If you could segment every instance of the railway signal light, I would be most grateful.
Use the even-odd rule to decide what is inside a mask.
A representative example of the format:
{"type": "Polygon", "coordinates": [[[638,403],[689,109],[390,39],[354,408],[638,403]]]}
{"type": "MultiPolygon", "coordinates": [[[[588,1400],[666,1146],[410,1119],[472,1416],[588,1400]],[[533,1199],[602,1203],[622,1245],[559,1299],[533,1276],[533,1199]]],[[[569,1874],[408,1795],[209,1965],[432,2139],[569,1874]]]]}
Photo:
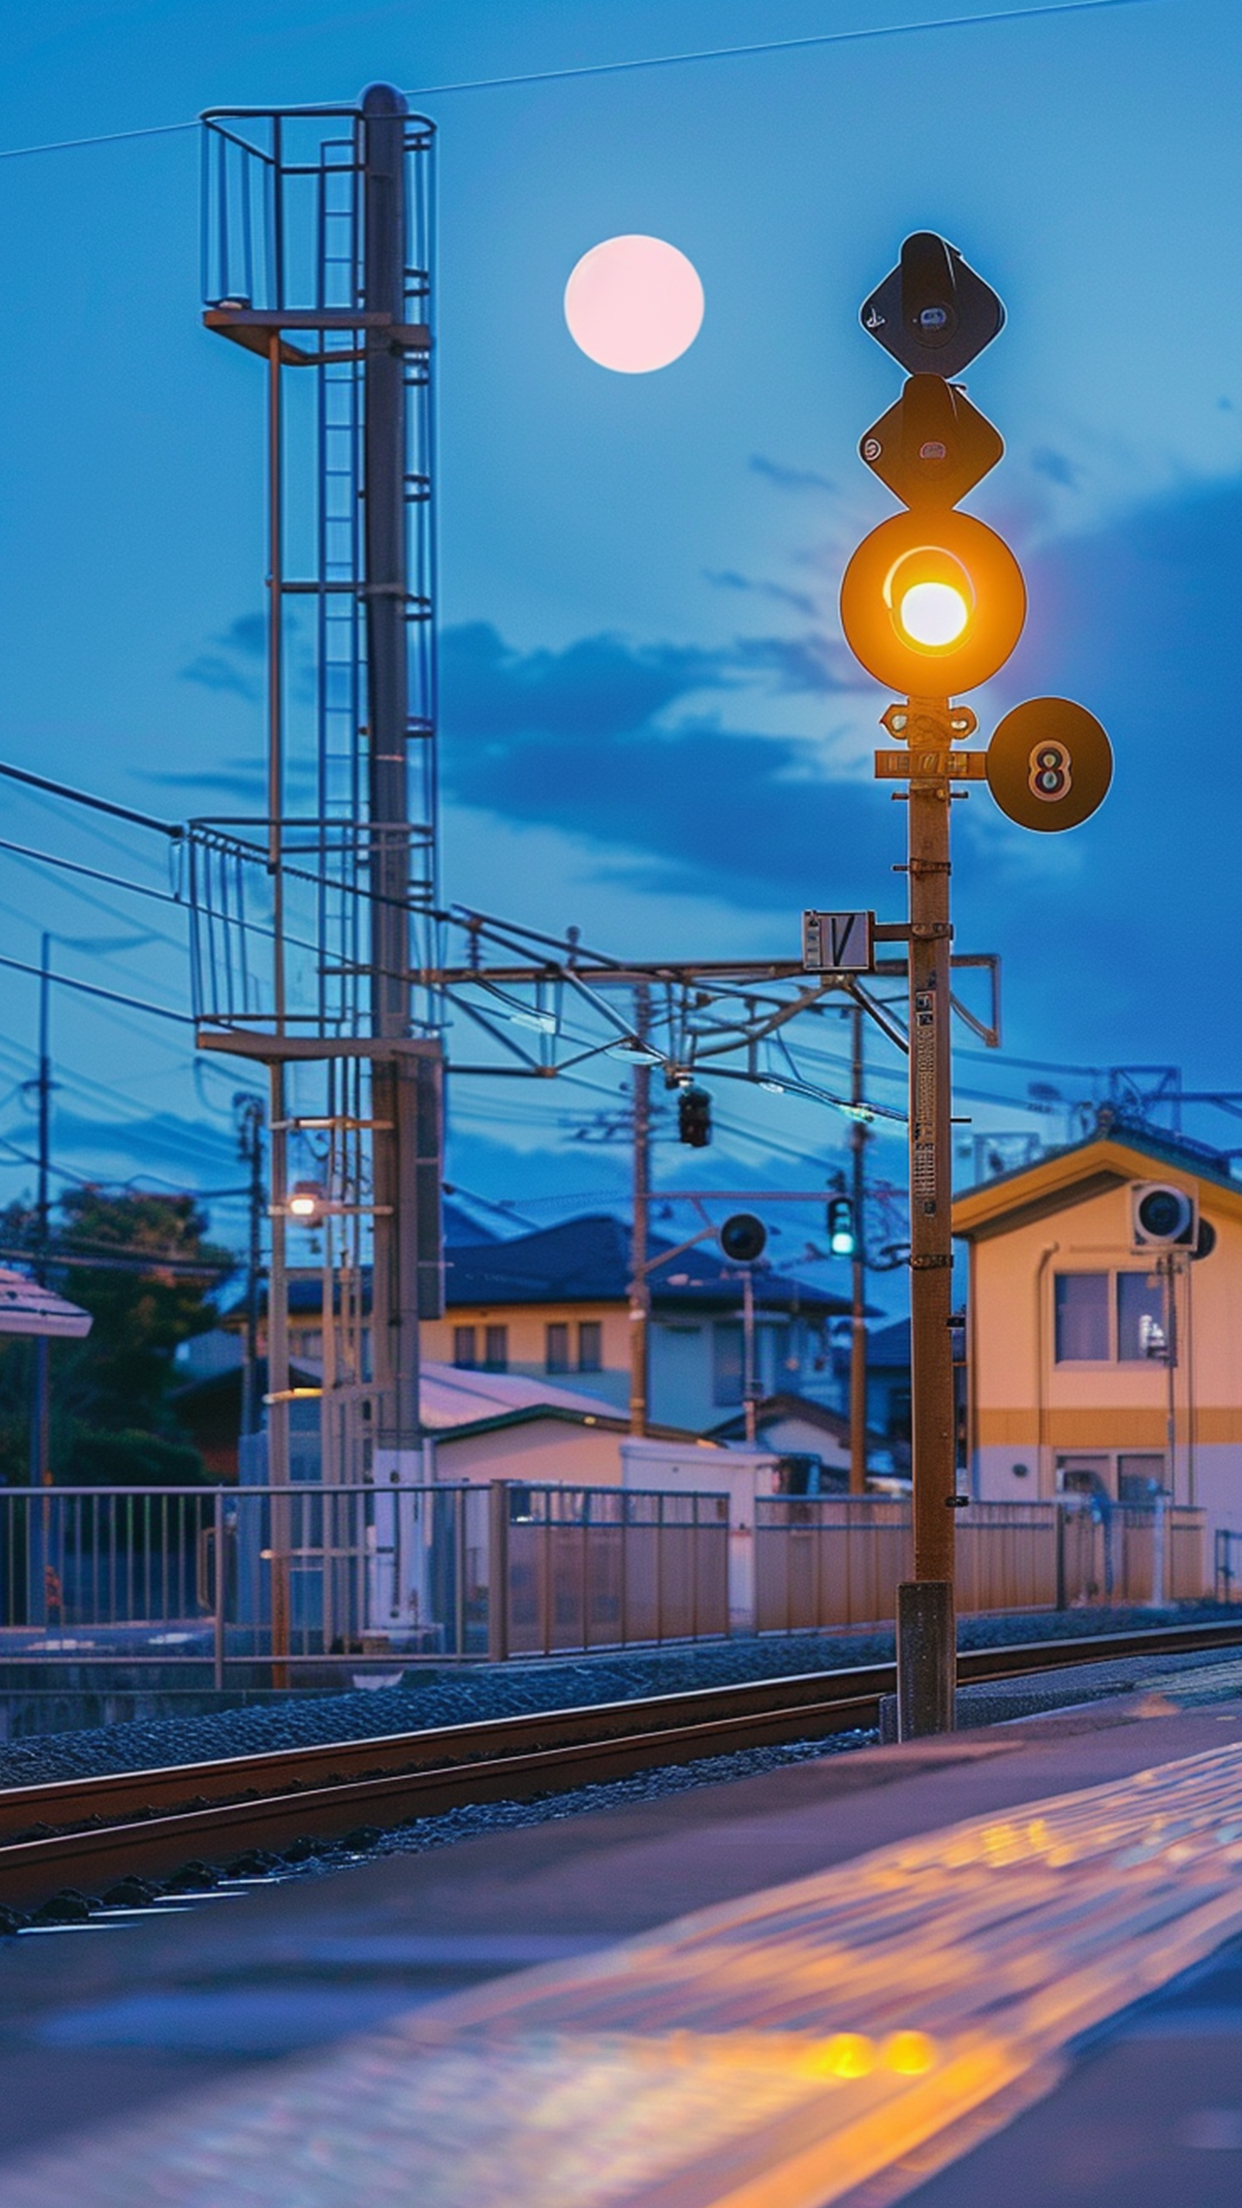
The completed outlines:
{"type": "Polygon", "coordinates": [[[910,376],[898,400],[861,438],[859,450],[864,463],[908,508],[953,507],[1003,458],[1004,444],[999,434],[962,391],[937,374],[921,373],[910,376]]]}
{"type": "Polygon", "coordinates": [[[925,514],[913,512],[892,516],[866,537],[848,564],[842,584],[840,610],[845,639],[857,658],[878,681],[909,696],[945,698],[969,690],[990,679],[1010,656],[1022,632],[1026,610],[1025,584],[1016,559],[995,531],[973,517],[947,510],[930,523],[925,514]]]}
{"type": "Polygon", "coordinates": [[[732,1262],[746,1264],[754,1263],[763,1253],[767,1239],[767,1231],[761,1220],[749,1212],[730,1215],[719,1229],[719,1241],[722,1252],[732,1262]]]}
{"type": "Polygon", "coordinates": [[[699,1148],[710,1145],[712,1135],[711,1114],[711,1098],[709,1092],[695,1084],[681,1089],[678,1100],[678,1139],[681,1144],[699,1148]]]}
{"type": "Polygon", "coordinates": [[[848,1196],[838,1195],[830,1198],[826,1208],[826,1222],[830,1251],[833,1256],[850,1257],[854,1255],[856,1242],[853,1204],[848,1196]]]}
{"type": "MultiPolygon", "coordinates": [[[[840,610],[845,639],[865,670],[902,697],[881,716],[886,730],[905,747],[877,753],[877,776],[908,781],[910,1168],[914,1579],[898,1589],[898,1727],[900,1738],[952,1729],[954,1718],[954,1509],[958,1502],[951,1324],[951,1013],[950,805],[955,783],[986,778],[1000,807],[1015,821],[1038,830],[1071,828],[1095,810],[1110,785],[1111,753],[1100,723],[1069,701],[1039,698],[1004,718],[985,758],[959,748],[977,729],[975,713],[954,700],[997,674],[1014,650],[1025,624],[1026,588],[1015,556],[996,533],[956,507],[1003,455],[1003,440],[952,380],[1000,333],[1005,313],[999,298],[947,241],[924,231],[905,240],[898,265],[863,305],[862,326],[908,371],[903,393],[860,442],[862,461],[908,509],[879,524],[856,550],[843,577],[840,610]]],[[[828,1200],[831,1249],[853,1255],[860,1223],[843,1194],[828,1200]]]]}
{"type": "Polygon", "coordinates": [[[931,373],[947,379],[957,375],[998,335],[1006,316],[998,295],[970,268],[956,248],[934,233],[917,233],[904,241],[899,262],[860,310],[863,327],[912,374],[931,373]]]}

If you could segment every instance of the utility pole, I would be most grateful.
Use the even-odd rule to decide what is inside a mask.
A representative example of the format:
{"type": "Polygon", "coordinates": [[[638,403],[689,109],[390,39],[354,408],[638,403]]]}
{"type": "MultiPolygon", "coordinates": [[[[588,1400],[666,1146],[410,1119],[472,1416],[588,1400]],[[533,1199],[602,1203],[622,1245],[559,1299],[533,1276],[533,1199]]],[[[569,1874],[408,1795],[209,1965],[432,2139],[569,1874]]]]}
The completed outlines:
{"type": "MultiPolygon", "coordinates": [[[[899,1591],[898,1632],[905,1644],[913,1732],[953,1729],[956,1658],[954,1599],[956,1459],[952,1346],[951,1133],[949,854],[950,789],[944,764],[910,783],[908,810],[910,957],[909,1006],[909,1104],[911,1267],[911,1358],[915,1476],[913,1490],[914,1583],[899,1591]]],[[[943,729],[938,750],[947,750],[948,701],[911,701],[911,746],[943,729]]]]}
{"type": "Polygon", "coordinates": [[[757,1377],[753,1268],[749,1263],[743,1267],[743,1387],[745,1440],[748,1448],[755,1448],[757,1440],[757,1411],[761,1385],[757,1377]]]}
{"type": "Polygon", "coordinates": [[[851,1275],[852,1301],[849,1417],[850,1441],[850,1494],[861,1495],[866,1491],[867,1459],[867,1347],[866,1324],[865,1149],[869,1136],[862,1114],[864,1099],[864,1008],[856,1000],[851,1007],[851,1101],[856,1111],[851,1132],[852,1170],[851,1192],[853,1240],[851,1275]]]}
{"type": "Polygon", "coordinates": [[[650,1194],[651,1066],[645,1050],[650,1021],[650,996],[647,984],[639,984],[634,991],[634,1036],[638,1047],[631,1077],[632,1126],[632,1213],[629,1308],[630,1330],[630,1432],[637,1436],[646,1436],[649,1419],[648,1385],[649,1329],[651,1298],[648,1270],[648,1239],[650,1194]]]}
{"type": "Polygon", "coordinates": [[[260,1285],[262,1270],[262,1229],[266,1205],[263,1178],[263,1138],[264,1110],[262,1100],[252,1091],[239,1091],[233,1099],[238,1121],[239,1156],[248,1167],[248,1240],[244,1347],[240,1431],[244,1437],[257,1433],[260,1427],[257,1380],[258,1364],[260,1285]]]}
{"type": "MultiPolygon", "coordinates": [[[[34,1271],[37,1282],[46,1286],[50,1240],[50,1109],[53,1084],[50,1051],[50,933],[42,933],[39,1008],[38,1069],[35,1084],[37,1100],[37,1190],[35,1210],[34,1271]]],[[[47,1334],[35,1337],[30,1444],[30,1485],[51,1485],[50,1450],[50,1344],[47,1334]]]]}

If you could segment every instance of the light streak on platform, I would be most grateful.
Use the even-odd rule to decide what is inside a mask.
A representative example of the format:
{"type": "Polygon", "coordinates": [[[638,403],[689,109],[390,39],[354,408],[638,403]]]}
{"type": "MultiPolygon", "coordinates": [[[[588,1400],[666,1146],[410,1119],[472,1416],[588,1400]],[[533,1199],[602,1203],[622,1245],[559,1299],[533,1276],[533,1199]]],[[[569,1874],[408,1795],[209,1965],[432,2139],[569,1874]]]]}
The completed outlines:
{"type": "Polygon", "coordinates": [[[808,1878],[710,1909],[598,1954],[549,1965],[422,2009],[375,2035],[42,2159],[0,2177],[0,2208],[221,2208],[455,2208],[808,2208],[893,2198],[1057,2078],[1066,2044],[1198,1960],[1242,1926],[1242,1748],[1232,1745],[1096,1788],[953,1826],[808,1878]]]}

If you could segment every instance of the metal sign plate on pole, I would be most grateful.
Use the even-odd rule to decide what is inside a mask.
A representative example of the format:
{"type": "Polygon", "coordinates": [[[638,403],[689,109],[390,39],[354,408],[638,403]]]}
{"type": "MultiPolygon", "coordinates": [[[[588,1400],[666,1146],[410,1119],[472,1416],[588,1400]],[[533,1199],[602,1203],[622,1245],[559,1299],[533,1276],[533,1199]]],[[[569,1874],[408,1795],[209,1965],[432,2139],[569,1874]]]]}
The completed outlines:
{"type": "Polygon", "coordinates": [[[869,972],[873,970],[875,915],[870,911],[831,912],[808,910],[803,913],[802,928],[803,967],[808,971],[847,972],[869,972]]]}
{"type": "Polygon", "coordinates": [[[917,749],[880,750],[875,753],[875,778],[900,780],[944,772],[952,780],[987,780],[987,762],[985,754],[960,751],[920,753],[917,749]]]}

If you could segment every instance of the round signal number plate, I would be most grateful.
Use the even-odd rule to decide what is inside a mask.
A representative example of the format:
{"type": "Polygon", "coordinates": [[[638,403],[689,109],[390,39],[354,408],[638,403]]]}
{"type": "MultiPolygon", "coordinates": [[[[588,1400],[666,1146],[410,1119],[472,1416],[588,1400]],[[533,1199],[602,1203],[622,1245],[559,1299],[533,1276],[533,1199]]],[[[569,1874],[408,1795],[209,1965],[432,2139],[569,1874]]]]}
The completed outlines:
{"type": "Polygon", "coordinates": [[[987,779],[999,808],[1018,825],[1040,832],[1054,832],[1075,827],[1091,816],[1103,802],[1112,780],[1113,756],[1108,736],[1099,721],[1081,705],[1060,698],[1039,698],[1016,706],[998,725],[987,751],[987,779]]]}

